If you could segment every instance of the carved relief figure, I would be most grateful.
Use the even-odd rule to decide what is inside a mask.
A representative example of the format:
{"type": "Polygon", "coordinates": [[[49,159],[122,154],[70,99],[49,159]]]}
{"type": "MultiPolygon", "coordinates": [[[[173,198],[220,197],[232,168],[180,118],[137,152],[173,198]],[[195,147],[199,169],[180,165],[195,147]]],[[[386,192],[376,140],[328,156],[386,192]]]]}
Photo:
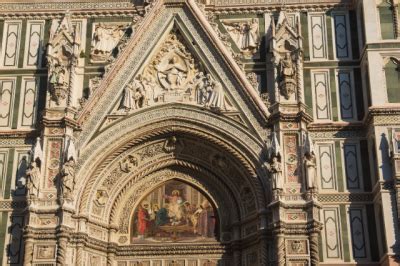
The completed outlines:
{"type": "Polygon", "coordinates": [[[259,24],[257,18],[252,18],[254,19],[244,21],[230,20],[223,20],[222,23],[238,47],[244,55],[251,55],[257,52],[258,47],[260,42],[259,24]]]}
{"type": "Polygon", "coordinates": [[[32,161],[29,168],[27,169],[26,176],[26,184],[27,190],[29,197],[34,198],[38,196],[39,186],[40,178],[41,172],[40,174],[40,169],[37,165],[36,161],[32,161]]]}
{"type": "Polygon", "coordinates": [[[92,60],[97,61],[105,61],[109,56],[118,43],[122,36],[123,36],[127,26],[125,25],[106,25],[103,23],[99,23],[95,28],[93,35],[91,56],[92,60]]]}

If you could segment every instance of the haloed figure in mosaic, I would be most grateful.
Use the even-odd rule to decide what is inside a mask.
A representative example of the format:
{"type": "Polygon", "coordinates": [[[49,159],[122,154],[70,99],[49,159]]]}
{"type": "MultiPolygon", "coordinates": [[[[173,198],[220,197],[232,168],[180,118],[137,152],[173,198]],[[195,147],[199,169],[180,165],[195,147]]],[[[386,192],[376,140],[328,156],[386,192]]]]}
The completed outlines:
{"type": "Polygon", "coordinates": [[[216,218],[213,207],[205,196],[194,188],[181,182],[172,180],[166,183],[152,192],[142,200],[134,213],[133,223],[132,227],[133,235],[132,242],[138,242],[150,242],[191,241],[210,241],[214,240],[216,224],[216,218]]]}

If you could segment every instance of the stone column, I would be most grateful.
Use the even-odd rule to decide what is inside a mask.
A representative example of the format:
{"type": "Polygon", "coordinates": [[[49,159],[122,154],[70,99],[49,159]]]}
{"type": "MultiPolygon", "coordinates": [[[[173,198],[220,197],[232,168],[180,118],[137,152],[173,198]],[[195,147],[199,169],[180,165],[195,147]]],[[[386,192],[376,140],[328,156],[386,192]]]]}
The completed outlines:
{"type": "Polygon", "coordinates": [[[284,235],[280,233],[275,236],[275,247],[276,261],[276,265],[279,266],[284,266],[285,264],[285,252],[284,235]]]}
{"type": "Polygon", "coordinates": [[[78,244],[77,246],[76,261],[76,266],[83,266],[83,260],[82,262],[83,256],[83,244],[78,244]]]}
{"type": "Polygon", "coordinates": [[[66,257],[67,241],[68,241],[67,237],[63,236],[59,236],[58,243],[57,253],[57,257],[56,262],[57,262],[57,266],[62,266],[66,264],[65,261],[66,257]]]}
{"type": "Polygon", "coordinates": [[[30,266],[32,265],[33,255],[33,241],[35,241],[31,238],[26,238],[25,241],[25,245],[24,260],[24,264],[22,265],[30,266]]]}
{"type": "Polygon", "coordinates": [[[309,239],[310,245],[310,256],[311,266],[314,266],[319,265],[319,257],[318,238],[318,233],[316,232],[312,232],[310,235],[309,239]]]}

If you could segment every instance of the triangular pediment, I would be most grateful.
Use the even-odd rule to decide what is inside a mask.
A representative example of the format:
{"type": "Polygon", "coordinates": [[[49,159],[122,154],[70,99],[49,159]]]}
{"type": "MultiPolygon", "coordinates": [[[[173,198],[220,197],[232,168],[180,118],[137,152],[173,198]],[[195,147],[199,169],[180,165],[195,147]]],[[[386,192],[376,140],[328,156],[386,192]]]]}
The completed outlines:
{"type": "Polygon", "coordinates": [[[146,16],[137,31],[101,81],[98,88],[78,116],[78,121],[82,126],[82,132],[78,141],[78,146],[84,145],[97,131],[101,131],[129,115],[136,112],[143,112],[148,108],[153,108],[158,105],[175,103],[186,105],[191,108],[198,108],[227,118],[242,125],[261,137],[268,113],[267,109],[240,69],[216,35],[194,2],[190,1],[181,4],[181,8],[174,8],[158,3],[146,16]]]}

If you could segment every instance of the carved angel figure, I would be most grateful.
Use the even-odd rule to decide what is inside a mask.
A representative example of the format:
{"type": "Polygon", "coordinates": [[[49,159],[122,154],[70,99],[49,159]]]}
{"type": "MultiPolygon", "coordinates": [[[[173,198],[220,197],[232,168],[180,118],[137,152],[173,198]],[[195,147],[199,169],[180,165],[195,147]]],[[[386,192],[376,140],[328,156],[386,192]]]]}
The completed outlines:
{"type": "Polygon", "coordinates": [[[61,178],[62,180],[61,185],[62,193],[64,197],[65,198],[69,198],[71,197],[74,190],[75,182],[75,162],[72,158],[65,162],[64,164],[61,173],[61,178]]]}
{"type": "Polygon", "coordinates": [[[38,195],[39,186],[40,178],[40,169],[35,161],[32,161],[29,168],[27,169],[26,174],[26,184],[27,192],[30,197],[37,197],[38,195]]]}
{"type": "Polygon", "coordinates": [[[310,189],[312,189],[317,188],[316,181],[316,160],[315,156],[313,152],[311,153],[307,152],[309,153],[306,153],[304,159],[304,163],[306,178],[306,183],[308,191],[310,189]]]}

